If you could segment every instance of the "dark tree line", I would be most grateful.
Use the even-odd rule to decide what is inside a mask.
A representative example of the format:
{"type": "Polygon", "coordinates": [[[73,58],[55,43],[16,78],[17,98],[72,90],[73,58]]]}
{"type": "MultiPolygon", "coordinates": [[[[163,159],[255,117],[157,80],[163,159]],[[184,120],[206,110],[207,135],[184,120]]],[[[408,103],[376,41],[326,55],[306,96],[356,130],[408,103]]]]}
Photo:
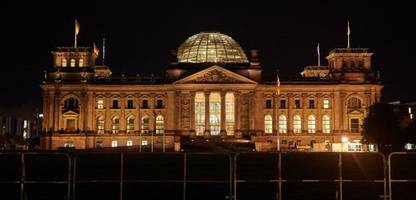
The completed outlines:
{"type": "Polygon", "coordinates": [[[403,123],[403,118],[401,115],[404,113],[395,112],[392,105],[380,103],[378,103],[371,106],[367,118],[365,118],[363,125],[363,133],[364,141],[368,143],[378,144],[379,151],[383,152],[396,151],[402,151],[405,143],[416,143],[416,120],[409,120],[405,123],[403,123]]]}

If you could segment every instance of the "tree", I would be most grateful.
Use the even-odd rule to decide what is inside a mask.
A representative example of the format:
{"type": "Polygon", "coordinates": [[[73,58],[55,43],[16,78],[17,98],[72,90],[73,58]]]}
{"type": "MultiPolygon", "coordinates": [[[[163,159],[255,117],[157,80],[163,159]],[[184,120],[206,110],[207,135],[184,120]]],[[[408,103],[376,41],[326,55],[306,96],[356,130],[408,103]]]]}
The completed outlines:
{"type": "Polygon", "coordinates": [[[377,144],[380,151],[384,152],[389,151],[395,149],[401,149],[403,146],[404,137],[399,125],[399,121],[397,116],[393,109],[389,104],[378,103],[371,106],[369,112],[368,116],[365,118],[363,126],[363,136],[365,142],[370,143],[377,144]]]}

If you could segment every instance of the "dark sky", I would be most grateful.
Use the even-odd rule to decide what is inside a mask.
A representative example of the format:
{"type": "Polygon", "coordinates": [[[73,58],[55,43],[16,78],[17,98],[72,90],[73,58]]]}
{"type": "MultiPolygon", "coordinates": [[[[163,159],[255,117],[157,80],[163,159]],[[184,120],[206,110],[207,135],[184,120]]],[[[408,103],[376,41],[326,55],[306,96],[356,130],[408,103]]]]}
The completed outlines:
{"type": "Polygon", "coordinates": [[[15,1],[4,4],[2,32],[6,34],[2,42],[6,47],[1,59],[0,76],[0,87],[1,91],[0,108],[4,112],[11,110],[30,110],[41,105],[41,92],[39,86],[43,70],[51,69],[52,59],[51,51],[57,46],[73,46],[74,21],[77,17],[81,27],[78,41],[80,46],[91,46],[94,41],[100,48],[102,36],[107,38],[107,63],[116,75],[122,73],[129,75],[152,73],[163,74],[169,60],[169,50],[177,48],[185,39],[194,34],[204,31],[218,31],[233,37],[245,50],[258,49],[265,73],[273,73],[277,67],[283,76],[296,75],[306,65],[316,64],[316,44],[320,43],[321,55],[325,55],[334,48],[346,46],[346,22],[350,19],[352,47],[369,47],[375,54],[373,58],[373,66],[380,70],[385,88],[383,92],[383,101],[400,100],[405,101],[416,100],[414,67],[415,43],[415,12],[412,6],[406,3],[373,1],[329,1],[241,1],[230,3],[211,1],[174,2],[170,3],[147,1],[153,3],[113,1],[109,2],[95,1],[15,1]]]}

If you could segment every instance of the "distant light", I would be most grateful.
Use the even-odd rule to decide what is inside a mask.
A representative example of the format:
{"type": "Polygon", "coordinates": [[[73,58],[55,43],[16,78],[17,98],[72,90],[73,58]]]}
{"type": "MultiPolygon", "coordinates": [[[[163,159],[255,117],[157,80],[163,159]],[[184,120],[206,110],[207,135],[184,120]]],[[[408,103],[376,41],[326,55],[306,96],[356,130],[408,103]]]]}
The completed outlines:
{"type": "Polygon", "coordinates": [[[412,114],[411,107],[408,107],[408,113],[411,114],[412,114]]]}
{"type": "Polygon", "coordinates": [[[344,135],[341,139],[341,140],[343,143],[347,143],[349,140],[349,138],[345,136],[344,135]]]}
{"type": "Polygon", "coordinates": [[[144,146],[148,145],[148,141],[147,140],[143,140],[142,142],[142,146],[144,146]]]}
{"type": "Polygon", "coordinates": [[[41,113],[39,114],[38,115],[39,118],[43,118],[43,113],[41,113]]]}

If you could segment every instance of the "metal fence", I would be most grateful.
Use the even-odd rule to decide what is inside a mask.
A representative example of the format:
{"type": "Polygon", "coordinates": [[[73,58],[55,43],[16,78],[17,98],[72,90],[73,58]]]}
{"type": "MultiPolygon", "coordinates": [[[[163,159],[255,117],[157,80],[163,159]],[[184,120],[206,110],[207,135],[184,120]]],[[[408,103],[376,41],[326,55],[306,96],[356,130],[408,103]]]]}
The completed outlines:
{"type": "Polygon", "coordinates": [[[416,153],[393,153],[388,156],[388,161],[381,153],[308,153],[302,152],[218,154],[214,153],[146,153],[124,152],[76,152],[72,153],[54,152],[0,152],[0,192],[5,199],[116,199],[124,200],[131,199],[230,199],[238,200],[251,199],[276,199],[280,200],[299,199],[329,199],[333,200],[360,199],[388,199],[393,200],[408,199],[416,194],[416,153]]]}

